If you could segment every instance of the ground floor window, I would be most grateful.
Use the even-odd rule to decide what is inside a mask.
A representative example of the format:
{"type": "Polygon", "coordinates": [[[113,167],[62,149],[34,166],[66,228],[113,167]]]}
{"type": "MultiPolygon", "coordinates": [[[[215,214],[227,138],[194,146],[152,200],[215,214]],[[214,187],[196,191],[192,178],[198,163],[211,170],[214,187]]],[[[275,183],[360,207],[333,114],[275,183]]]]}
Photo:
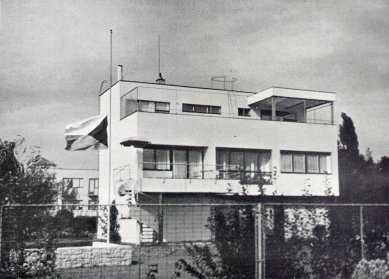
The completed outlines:
{"type": "Polygon", "coordinates": [[[331,173],[330,155],[329,153],[307,152],[281,151],[281,172],[288,173],[319,173],[326,174],[331,173]]]}
{"type": "Polygon", "coordinates": [[[188,178],[203,178],[203,150],[199,148],[179,147],[157,147],[155,148],[150,148],[144,149],[143,154],[143,170],[167,171],[171,172],[171,178],[179,178],[183,179],[188,178]]]}
{"type": "Polygon", "coordinates": [[[216,167],[219,174],[219,179],[237,179],[249,181],[253,182],[257,181],[265,176],[269,178],[270,174],[270,166],[271,152],[270,150],[232,149],[220,148],[216,148],[216,167]]]}

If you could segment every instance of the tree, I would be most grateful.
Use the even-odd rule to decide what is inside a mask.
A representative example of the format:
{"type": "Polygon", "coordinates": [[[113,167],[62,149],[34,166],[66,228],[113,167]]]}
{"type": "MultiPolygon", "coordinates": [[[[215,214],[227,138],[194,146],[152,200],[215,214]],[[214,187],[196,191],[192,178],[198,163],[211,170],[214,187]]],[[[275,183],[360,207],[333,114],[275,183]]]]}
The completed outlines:
{"type": "Polygon", "coordinates": [[[43,249],[46,265],[45,271],[53,271],[54,265],[54,253],[53,246],[54,232],[51,228],[53,216],[51,207],[25,206],[31,204],[50,204],[55,201],[58,186],[53,175],[49,174],[46,169],[35,164],[39,159],[40,154],[33,149],[25,146],[24,139],[19,139],[18,141],[10,142],[0,140],[0,205],[4,210],[2,213],[2,223],[7,225],[3,227],[2,236],[1,275],[4,277],[22,277],[29,273],[31,267],[25,264],[26,250],[26,241],[33,239],[43,239],[43,249]],[[14,204],[23,204],[24,206],[11,206],[14,204]],[[10,205],[7,207],[2,207],[5,205],[10,205]]]}

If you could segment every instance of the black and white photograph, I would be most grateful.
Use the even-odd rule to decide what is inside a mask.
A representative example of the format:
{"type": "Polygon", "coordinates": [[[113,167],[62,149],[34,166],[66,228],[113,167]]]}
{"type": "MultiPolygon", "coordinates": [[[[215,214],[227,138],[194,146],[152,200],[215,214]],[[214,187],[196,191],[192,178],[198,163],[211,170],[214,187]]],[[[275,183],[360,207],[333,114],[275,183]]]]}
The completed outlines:
{"type": "Polygon", "coordinates": [[[389,31],[389,1],[381,0],[121,0],[0,0],[0,279],[103,279],[389,279],[389,31]]]}

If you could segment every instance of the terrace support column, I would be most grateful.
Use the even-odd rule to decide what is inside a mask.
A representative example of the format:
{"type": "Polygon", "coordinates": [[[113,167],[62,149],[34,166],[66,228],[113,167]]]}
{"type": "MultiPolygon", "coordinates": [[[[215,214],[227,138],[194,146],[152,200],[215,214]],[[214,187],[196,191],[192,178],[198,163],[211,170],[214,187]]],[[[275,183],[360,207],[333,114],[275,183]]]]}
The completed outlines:
{"type": "Polygon", "coordinates": [[[272,109],[271,107],[272,119],[273,121],[276,120],[276,101],[277,101],[276,97],[272,97],[271,100],[272,109]]]}

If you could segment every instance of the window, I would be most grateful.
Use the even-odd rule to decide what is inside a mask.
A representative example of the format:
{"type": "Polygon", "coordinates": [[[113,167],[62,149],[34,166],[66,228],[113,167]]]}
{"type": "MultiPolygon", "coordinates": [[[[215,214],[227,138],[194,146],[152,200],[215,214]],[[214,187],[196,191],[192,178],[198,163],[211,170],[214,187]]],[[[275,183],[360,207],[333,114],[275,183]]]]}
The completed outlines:
{"type": "Polygon", "coordinates": [[[62,183],[63,181],[63,186],[66,188],[81,188],[82,186],[81,182],[82,178],[63,178],[62,183]]]}
{"type": "Polygon", "coordinates": [[[120,102],[120,120],[138,111],[147,112],[170,113],[170,102],[164,102],[148,100],[139,100],[138,97],[139,96],[138,87],[136,87],[121,97],[120,102]]]}
{"type": "Polygon", "coordinates": [[[216,153],[216,159],[217,169],[219,173],[219,179],[236,179],[245,180],[249,182],[253,182],[258,181],[259,178],[264,178],[265,174],[270,180],[270,164],[271,152],[264,150],[243,150],[231,149],[217,148],[216,153]]]}
{"type": "Polygon", "coordinates": [[[98,195],[99,181],[97,178],[90,178],[89,181],[89,195],[98,195]]]}
{"type": "Polygon", "coordinates": [[[238,108],[238,116],[243,116],[250,117],[250,108],[238,108]]]}
{"type": "MultiPolygon", "coordinates": [[[[177,147],[165,147],[167,148],[144,149],[143,154],[143,170],[168,171],[172,173],[161,175],[165,178],[186,179],[188,178],[199,179],[203,178],[203,154],[202,150],[197,148],[177,147]]],[[[152,177],[156,177],[149,173],[143,175],[149,175],[152,177]]]]}
{"type": "Polygon", "coordinates": [[[155,112],[161,112],[166,113],[170,112],[170,103],[164,102],[155,102],[155,112]]]}
{"type": "Polygon", "coordinates": [[[138,103],[138,109],[139,111],[148,112],[156,112],[169,113],[170,111],[170,103],[166,102],[162,102],[148,101],[140,100],[138,103]]]}
{"type": "Polygon", "coordinates": [[[170,157],[170,151],[167,149],[144,149],[143,152],[143,169],[148,170],[171,170],[170,157]]]}
{"type": "Polygon", "coordinates": [[[182,107],[182,111],[185,112],[201,113],[210,114],[221,114],[221,106],[215,106],[201,105],[187,104],[183,104],[182,107]]]}
{"type": "Polygon", "coordinates": [[[326,153],[302,152],[289,152],[285,151],[281,153],[281,172],[288,173],[321,173],[325,174],[327,173],[331,173],[330,162],[330,154],[326,153]]]}

